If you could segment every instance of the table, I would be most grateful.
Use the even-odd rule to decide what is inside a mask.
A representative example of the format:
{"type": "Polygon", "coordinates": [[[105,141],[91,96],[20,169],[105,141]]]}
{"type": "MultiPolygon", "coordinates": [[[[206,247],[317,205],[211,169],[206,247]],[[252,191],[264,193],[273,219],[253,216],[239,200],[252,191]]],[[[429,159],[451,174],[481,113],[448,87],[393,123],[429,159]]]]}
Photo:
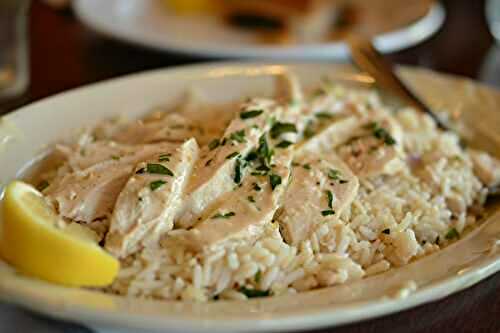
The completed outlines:
{"type": "MultiPolygon", "coordinates": [[[[69,10],[61,12],[55,11],[38,1],[33,1],[30,20],[31,44],[31,83],[28,92],[19,98],[0,104],[0,113],[53,94],[86,84],[121,75],[142,70],[199,62],[206,60],[178,55],[161,53],[137,48],[104,38],[98,35],[78,22],[69,10]]],[[[320,332],[352,333],[357,332],[483,332],[500,332],[500,273],[497,274],[471,288],[439,301],[396,314],[365,322],[349,325],[334,329],[325,329],[320,332]]],[[[415,47],[389,55],[389,59],[397,63],[421,66],[437,70],[476,78],[486,54],[493,44],[484,19],[484,2],[477,0],[445,0],[444,4],[447,9],[448,16],[445,24],[441,31],[429,40],[415,47]]]]}

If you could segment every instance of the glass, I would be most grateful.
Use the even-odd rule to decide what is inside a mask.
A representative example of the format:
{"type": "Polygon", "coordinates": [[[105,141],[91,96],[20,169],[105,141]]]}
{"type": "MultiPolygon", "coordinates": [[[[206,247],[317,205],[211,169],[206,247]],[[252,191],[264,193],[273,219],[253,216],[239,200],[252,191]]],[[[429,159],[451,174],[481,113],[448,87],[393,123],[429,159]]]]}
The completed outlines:
{"type": "Polygon", "coordinates": [[[0,98],[4,98],[15,97],[22,94],[27,88],[29,79],[28,68],[28,43],[27,26],[28,12],[30,0],[0,0],[0,98]]]}

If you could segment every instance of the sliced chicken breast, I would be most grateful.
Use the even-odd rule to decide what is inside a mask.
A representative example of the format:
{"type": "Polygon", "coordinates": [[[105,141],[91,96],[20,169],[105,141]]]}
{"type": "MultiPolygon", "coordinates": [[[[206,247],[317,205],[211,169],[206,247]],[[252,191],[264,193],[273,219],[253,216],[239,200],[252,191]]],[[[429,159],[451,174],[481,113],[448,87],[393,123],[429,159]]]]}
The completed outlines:
{"type": "Polygon", "coordinates": [[[402,132],[398,124],[393,120],[389,118],[385,118],[365,124],[351,135],[348,141],[342,145],[337,150],[338,154],[354,173],[359,177],[372,177],[384,174],[389,175],[401,170],[404,166],[404,161],[403,152],[401,144],[402,140],[402,132]]]}
{"type": "Polygon", "coordinates": [[[182,241],[191,249],[198,251],[216,246],[231,241],[244,239],[250,241],[261,235],[264,225],[271,222],[280,204],[289,180],[292,155],[291,151],[285,151],[273,160],[274,167],[265,175],[249,174],[240,186],[236,187],[232,192],[227,194],[211,207],[198,224],[182,237],[182,241]]]}
{"type": "Polygon", "coordinates": [[[98,142],[85,146],[85,152],[73,151],[67,146],[68,162],[74,171],[67,174],[60,179],[52,183],[44,192],[62,217],[71,219],[76,221],[89,223],[96,219],[108,216],[111,212],[117,197],[133,170],[135,165],[153,155],[158,155],[177,146],[170,143],[152,145],[131,146],[98,142]]]}
{"type": "Polygon", "coordinates": [[[259,144],[259,139],[271,128],[270,118],[279,118],[283,111],[282,107],[269,100],[262,99],[253,101],[246,105],[241,112],[233,120],[225,131],[223,138],[216,140],[205,149],[205,155],[196,164],[186,190],[186,195],[182,209],[176,222],[180,227],[187,228],[195,224],[204,210],[223,195],[234,188],[234,172],[238,157],[244,157],[259,144]]]}
{"type": "Polygon", "coordinates": [[[138,164],[133,175],[128,179],[127,183],[117,199],[110,222],[109,232],[106,238],[105,247],[113,254],[118,257],[124,257],[137,250],[139,246],[156,243],[163,234],[172,229],[174,217],[180,206],[183,191],[198,155],[198,148],[195,139],[190,139],[182,145],[152,159],[138,164]]]}
{"type": "Polygon", "coordinates": [[[309,238],[312,231],[320,224],[330,219],[335,218],[342,214],[343,210],[351,204],[357,194],[359,183],[357,178],[350,170],[345,163],[333,154],[326,155],[309,152],[294,160],[291,180],[285,195],[281,211],[278,217],[281,232],[286,242],[293,245],[297,245],[302,241],[309,238]]]}

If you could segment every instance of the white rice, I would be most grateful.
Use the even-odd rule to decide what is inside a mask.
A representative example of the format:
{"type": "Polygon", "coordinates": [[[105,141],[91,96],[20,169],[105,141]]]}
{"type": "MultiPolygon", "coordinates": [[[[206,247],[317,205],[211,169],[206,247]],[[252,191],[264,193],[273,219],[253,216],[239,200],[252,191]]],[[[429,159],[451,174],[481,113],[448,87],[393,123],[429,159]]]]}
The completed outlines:
{"type": "MultiPolygon", "coordinates": [[[[479,203],[484,197],[484,188],[473,172],[469,156],[459,148],[457,137],[452,134],[438,132],[431,119],[408,109],[398,111],[396,118],[405,132],[404,147],[406,155],[424,156],[426,175],[432,180],[430,185],[413,173],[408,166],[394,175],[361,180],[357,196],[348,209],[337,219],[318,225],[307,240],[296,246],[287,245],[281,236],[278,226],[272,223],[267,225],[262,235],[253,242],[244,241],[225,244],[219,248],[208,250],[202,253],[193,253],[179,245],[173,246],[164,244],[141,251],[124,260],[118,278],[106,291],[129,296],[172,300],[207,301],[213,299],[244,300],[248,297],[240,291],[244,288],[268,292],[273,295],[303,291],[340,284],[387,271],[394,267],[401,266],[438,250],[454,240],[446,237],[451,228],[455,228],[460,234],[476,225],[476,218],[466,213],[466,208],[479,203]],[[457,215],[451,211],[452,206],[465,212],[457,215]]],[[[338,88],[336,94],[361,106],[367,103],[383,107],[374,93],[343,91],[338,88]]],[[[412,285],[397,294],[399,298],[416,287],[412,285]]],[[[173,230],[168,236],[174,238],[183,230],[173,230]]]]}

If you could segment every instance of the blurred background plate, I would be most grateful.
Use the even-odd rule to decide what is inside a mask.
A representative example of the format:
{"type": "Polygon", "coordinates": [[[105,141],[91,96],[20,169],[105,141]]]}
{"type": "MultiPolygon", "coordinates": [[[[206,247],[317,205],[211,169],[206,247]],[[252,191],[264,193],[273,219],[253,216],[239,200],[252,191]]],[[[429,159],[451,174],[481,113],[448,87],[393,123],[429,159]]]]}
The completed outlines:
{"type": "MultiPolygon", "coordinates": [[[[198,15],[184,15],[174,11],[175,6],[168,6],[168,1],[142,0],[75,0],[74,5],[75,11],[80,20],[93,29],[107,36],[150,48],[198,56],[224,58],[307,59],[311,60],[346,59],[348,55],[347,47],[340,41],[341,35],[333,36],[324,42],[312,39],[295,42],[278,38],[262,38],[262,34],[228,25],[219,15],[206,13],[198,15]]],[[[355,31],[371,34],[378,49],[383,52],[392,52],[413,46],[432,36],[443,24],[445,16],[444,8],[437,2],[428,0],[404,2],[378,1],[376,6],[374,1],[358,1],[358,7],[371,6],[360,10],[361,13],[354,13],[358,18],[355,31]],[[378,18],[370,13],[379,13],[378,18]]],[[[170,1],[171,3],[185,3],[177,1],[170,1]]]]}

